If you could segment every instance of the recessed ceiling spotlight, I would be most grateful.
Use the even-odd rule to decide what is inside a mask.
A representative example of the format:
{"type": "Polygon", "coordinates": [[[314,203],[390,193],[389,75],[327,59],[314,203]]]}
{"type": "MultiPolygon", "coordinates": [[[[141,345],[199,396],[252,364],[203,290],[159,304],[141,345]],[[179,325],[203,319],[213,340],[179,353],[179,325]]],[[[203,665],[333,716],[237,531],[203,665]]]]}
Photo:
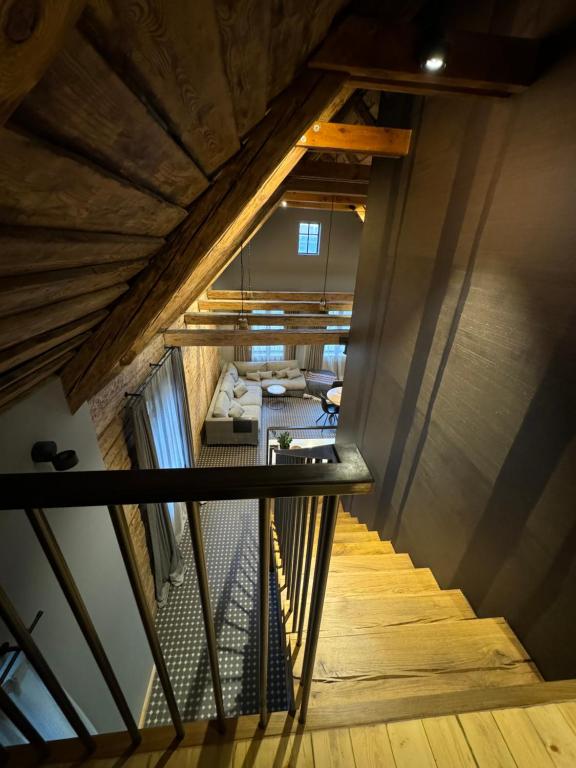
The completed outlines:
{"type": "Polygon", "coordinates": [[[422,52],[421,61],[421,68],[426,72],[433,74],[438,73],[445,69],[447,60],[447,55],[446,44],[442,41],[436,41],[435,42],[426,46],[422,52]]]}
{"type": "Polygon", "coordinates": [[[281,200],[281,206],[285,208],[286,206],[287,208],[287,201],[283,200],[282,202],[281,200]]]}
{"type": "Polygon", "coordinates": [[[444,69],[446,65],[444,58],[437,56],[431,56],[425,60],[424,65],[424,69],[429,72],[434,73],[438,72],[444,69]]]}

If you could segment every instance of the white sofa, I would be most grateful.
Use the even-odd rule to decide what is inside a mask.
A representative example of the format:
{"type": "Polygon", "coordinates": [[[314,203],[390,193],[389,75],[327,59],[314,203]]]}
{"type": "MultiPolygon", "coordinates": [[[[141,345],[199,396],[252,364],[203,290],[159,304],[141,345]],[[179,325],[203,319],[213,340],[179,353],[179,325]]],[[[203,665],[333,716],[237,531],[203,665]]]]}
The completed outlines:
{"type": "Polygon", "coordinates": [[[303,374],[293,378],[278,378],[273,373],[286,369],[298,369],[297,360],[261,362],[261,363],[236,361],[224,365],[208,410],[205,422],[205,436],[207,445],[228,444],[242,444],[257,445],[261,421],[262,397],[267,387],[273,384],[279,384],[286,388],[286,396],[302,396],[307,385],[303,374]],[[247,378],[247,374],[260,371],[270,373],[270,377],[261,377],[258,382],[247,378]],[[243,384],[247,391],[237,397],[234,390],[239,384],[243,384]],[[241,414],[236,416],[230,414],[230,409],[236,405],[240,406],[241,414]]]}

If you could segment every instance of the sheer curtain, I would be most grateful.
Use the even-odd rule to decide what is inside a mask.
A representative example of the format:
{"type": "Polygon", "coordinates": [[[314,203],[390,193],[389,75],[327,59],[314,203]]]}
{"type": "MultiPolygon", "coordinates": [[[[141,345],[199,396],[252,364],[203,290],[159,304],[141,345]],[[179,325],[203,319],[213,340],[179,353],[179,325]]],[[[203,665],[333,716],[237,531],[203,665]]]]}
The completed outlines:
{"type": "MultiPolygon", "coordinates": [[[[131,410],[138,464],[141,469],[155,469],[184,468],[193,466],[193,456],[189,415],[181,350],[176,348],[156,371],[140,397],[136,398],[131,410]]],[[[183,533],[186,511],[185,503],[177,502],[143,505],[143,510],[146,517],[156,598],[159,608],[166,603],[171,586],[179,586],[183,581],[186,568],[178,545],[183,533]]]]}
{"type": "MultiPolygon", "coordinates": [[[[276,345],[261,345],[252,347],[252,361],[257,362],[263,362],[267,361],[280,360],[284,359],[284,347],[281,343],[276,345]]],[[[284,326],[262,325],[253,326],[253,330],[282,330],[284,326]]],[[[253,314],[284,314],[281,310],[272,311],[271,313],[266,310],[253,310],[253,314]]]]}
{"type": "MultiPolygon", "coordinates": [[[[342,379],[344,375],[346,357],[344,353],[344,345],[332,344],[324,345],[323,360],[322,368],[332,371],[338,379],[342,379]]],[[[342,310],[334,310],[329,312],[330,315],[340,315],[350,317],[351,312],[342,310]]],[[[343,329],[347,329],[349,325],[333,326],[331,330],[343,329]]]]}
{"type": "MultiPolygon", "coordinates": [[[[144,396],[150,421],[160,469],[179,468],[189,468],[193,466],[193,451],[189,412],[184,377],[182,356],[180,348],[176,348],[151,379],[144,392],[144,396]]],[[[169,502],[168,508],[178,542],[181,538],[186,517],[186,505],[182,502],[169,502]]]]}

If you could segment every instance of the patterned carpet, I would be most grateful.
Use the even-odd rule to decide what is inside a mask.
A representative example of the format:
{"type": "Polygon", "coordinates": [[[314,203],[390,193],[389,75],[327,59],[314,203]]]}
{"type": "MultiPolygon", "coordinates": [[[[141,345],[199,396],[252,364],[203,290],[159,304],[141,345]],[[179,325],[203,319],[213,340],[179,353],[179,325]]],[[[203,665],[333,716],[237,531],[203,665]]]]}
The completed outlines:
{"type": "MultiPolygon", "coordinates": [[[[227,717],[256,713],[258,709],[257,675],[258,655],[257,623],[258,615],[258,554],[257,501],[211,501],[202,507],[201,515],[213,612],[215,619],[224,701],[227,717]]],[[[157,615],[157,628],[181,714],[184,720],[208,719],[216,716],[198,591],[189,535],[185,530],[181,546],[188,569],[182,586],[172,589],[167,604],[157,615]]],[[[199,463],[199,467],[244,466],[266,462],[266,427],[313,426],[323,411],[318,400],[297,398],[279,398],[281,409],[270,408],[264,399],[259,446],[203,446],[199,463]]],[[[273,573],[270,580],[270,636],[268,697],[270,711],[287,710],[288,702],[279,615],[279,600],[273,573]]],[[[161,686],[155,678],[146,719],[146,727],[171,723],[161,686]]],[[[319,431],[295,431],[294,436],[319,436],[319,431]]],[[[334,434],[334,430],[325,429],[321,436],[328,437],[334,434]]]]}

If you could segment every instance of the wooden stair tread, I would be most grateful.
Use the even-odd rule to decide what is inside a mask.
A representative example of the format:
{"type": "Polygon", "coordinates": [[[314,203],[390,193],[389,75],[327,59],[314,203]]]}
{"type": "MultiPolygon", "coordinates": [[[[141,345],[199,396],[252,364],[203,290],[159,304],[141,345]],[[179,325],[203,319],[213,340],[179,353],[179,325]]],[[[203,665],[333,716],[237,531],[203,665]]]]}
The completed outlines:
{"type": "MultiPolygon", "coordinates": [[[[352,697],[375,700],[406,696],[426,695],[470,688],[519,685],[535,683],[541,679],[528,656],[505,621],[501,619],[474,619],[466,621],[444,622],[432,624],[414,624],[386,628],[352,636],[321,636],[319,641],[310,706],[334,706],[352,697]]],[[[302,655],[299,651],[294,660],[294,676],[299,679],[302,655]]]]}
{"type": "Polygon", "coordinates": [[[399,569],[403,569],[414,568],[412,561],[410,556],[404,553],[394,554],[349,555],[344,555],[331,559],[330,566],[330,573],[349,572],[375,572],[399,569]]]}
{"type": "Polygon", "coordinates": [[[477,618],[461,590],[448,590],[431,593],[390,595],[343,597],[336,597],[326,602],[323,611],[321,629],[322,636],[327,637],[345,636],[363,634],[383,628],[413,624],[430,624],[438,622],[467,620],[477,618]]]}
{"type": "Polygon", "coordinates": [[[340,573],[334,572],[329,573],[326,596],[326,600],[348,597],[393,593],[410,593],[439,592],[439,587],[430,569],[425,568],[419,569],[400,569],[381,572],[368,572],[357,574],[340,573]]]}
{"type": "Polygon", "coordinates": [[[390,541],[366,541],[360,542],[334,543],[332,549],[332,556],[357,555],[388,554],[393,554],[395,551],[390,541]]]}
{"type": "Polygon", "coordinates": [[[334,536],[334,543],[348,543],[369,542],[373,541],[378,543],[380,540],[377,532],[371,531],[359,531],[355,530],[347,531],[340,531],[336,530],[334,536]]]}

